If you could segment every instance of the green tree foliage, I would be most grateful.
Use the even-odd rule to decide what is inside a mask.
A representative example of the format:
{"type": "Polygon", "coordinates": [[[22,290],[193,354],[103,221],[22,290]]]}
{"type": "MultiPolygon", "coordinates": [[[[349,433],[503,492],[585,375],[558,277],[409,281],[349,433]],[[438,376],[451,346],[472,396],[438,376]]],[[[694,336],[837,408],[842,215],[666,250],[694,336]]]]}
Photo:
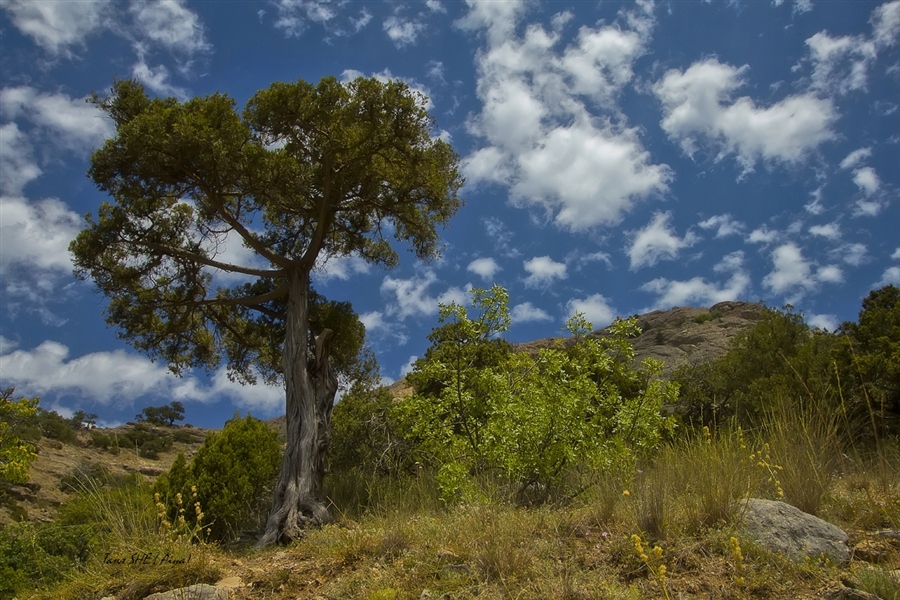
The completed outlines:
{"type": "Polygon", "coordinates": [[[390,391],[383,387],[372,389],[361,386],[353,386],[335,406],[333,433],[329,458],[330,471],[341,473],[355,470],[366,476],[397,475],[412,467],[404,434],[392,411],[394,399],[390,391]]]}
{"type": "Polygon", "coordinates": [[[282,471],[263,545],[297,537],[302,526],[329,521],[322,486],[337,377],[358,369],[364,329],[348,304],[324,299],[310,289],[311,272],[332,257],[355,255],[372,264],[394,267],[399,257],[388,237],[408,242],[420,259],[433,259],[439,252],[438,226],[446,223],[460,207],[458,157],[449,145],[430,136],[435,126],[421,99],[403,83],[360,78],[345,84],[330,76],[317,84],[278,82],[253,96],[241,114],[230,97],[219,93],[186,101],[150,98],[136,81],[116,81],[110,96],[93,100],[112,119],[117,133],[92,155],[90,176],[99,188],[113,196],[70,245],[78,275],[92,279],[109,300],[105,316],[125,340],[178,373],[193,366],[216,370],[224,361],[231,376],[245,383],[261,377],[268,383],[285,385],[288,440],[282,471]],[[222,256],[224,243],[241,243],[255,258],[246,264],[227,263],[222,256]],[[244,276],[242,284],[226,285],[212,274],[217,271],[244,276]]]}
{"type": "Polygon", "coordinates": [[[183,404],[179,401],[172,401],[169,405],[157,407],[146,407],[136,416],[136,420],[141,421],[145,421],[151,424],[162,426],[166,425],[170,426],[174,425],[175,421],[183,421],[185,410],[183,404]]]}
{"type": "Polygon", "coordinates": [[[841,339],[835,355],[846,383],[853,385],[859,395],[869,394],[872,400],[896,415],[900,415],[900,288],[890,285],[873,291],[863,300],[858,323],[850,322],[843,323],[838,332],[841,339]]]}
{"type": "Polygon", "coordinates": [[[834,383],[830,354],[834,341],[834,335],[810,329],[801,315],[788,306],[784,310],[768,309],[758,323],[737,335],[724,356],[708,363],[685,366],[675,371],[671,377],[680,387],[679,405],[687,422],[695,425],[714,427],[735,416],[747,428],[758,425],[766,413],[784,400],[795,403],[815,403],[824,407],[837,408],[840,402],[839,395],[834,383]]]}
{"type": "Polygon", "coordinates": [[[541,350],[535,355],[516,351],[497,337],[509,327],[508,296],[504,289],[496,285],[490,290],[473,289],[473,305],[478,314],[471,319],[466,308],[455,304],[441,307],[440,325],[429,337],[434,344],[409,377],[417,392],[396,405],[397,417],[403,424],[416,456],[423,464],[438,468],[438,481],[446,500],[458,499],[477,492],[472,482],[481,475],[493,475],[521,492],[553,488],[566,468],[602,468],[630,461],[655,449],[670,424],[659,412],[663,403],[675,401],[677,388],[657,378],[661,364],[651,362],[636,370],[633,365],[634,352],[627,338],[636,332],[635,319],[615,322],[608,337],[589,336],[591,325],[580,316],[573,317],[566,326],[572,337],[565,343],[541,350]]]}
{"type": "Polygon", "coordinates": [[[0,482],[21,483],[27,482],[29,478],[29,466],[37,457],[34,447],[20,437],[20,430],[27,422],[31,418],[37,414],[39,398],[29,399],[24,397],[13,401],[14,388],[9,388],[0,395],[0,482]]]}
{"type": "MultiPolygon", "coordinates": [[[[164,499],[170,511],[177,511],[176,494],[180,494],[187,508],[184,515],[187,522],[196,523],[196,513],[193,503],[198,502],[205,516],[202,522],[211,529],[211,540],[230,541],[246,525],[257,525],[251,521],[261,513],[261,504],[276,478],[281,457],[281,446],[276,433],[264,423],[248,415],[243,418],[238,416],[228,421],[222,431],[208,436],[189,466],[183,454],[179,454],[170,471],[159,478],[155,489],[164,499]]],[[[173,512],[169,516],[173,523],[179,516],[173,512]]]]}

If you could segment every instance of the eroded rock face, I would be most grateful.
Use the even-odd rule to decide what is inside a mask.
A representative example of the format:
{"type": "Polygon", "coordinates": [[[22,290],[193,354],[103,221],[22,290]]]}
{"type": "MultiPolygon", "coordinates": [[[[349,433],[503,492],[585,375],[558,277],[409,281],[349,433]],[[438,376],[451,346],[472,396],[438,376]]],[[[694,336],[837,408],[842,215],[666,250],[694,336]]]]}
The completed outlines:
{"type": "Polygon", "coordinates": [[[148,596],[143,600],[228,600],[231,596],[231,591],[229,588],[216,586],[205,584],[197,584],[191,586],[154,594],[148,596]]]}
{"type": "Polygon", "coordinates": [[[849,552],[846,533],[834,525],[783,502],[751,498],[746,502],[743,523],[746,534],[772,552],[780,553],[796,561],[802,561],[805,557],[817,558],[823,555],[829,558],[838,565],[843,565],[849,562],[849,552]]]}

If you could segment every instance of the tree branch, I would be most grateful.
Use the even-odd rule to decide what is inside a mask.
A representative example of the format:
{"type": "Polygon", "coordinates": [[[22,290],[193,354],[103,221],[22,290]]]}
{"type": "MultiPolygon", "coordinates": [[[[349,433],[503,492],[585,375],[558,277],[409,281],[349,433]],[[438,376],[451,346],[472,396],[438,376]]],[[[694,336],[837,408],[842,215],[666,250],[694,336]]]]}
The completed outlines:
{"type": "Polygon", "coordinates": [[[195,253],[183,249],[161,244],[143,241],[138,243],[154,251],[192,260],[198,263],[230,272],[244,274],[252,276],[271,278],[283,277],[287,274],[284,269],[272,270],[262,269],[258,269],[225,263],[207,258],[195,253]]]}

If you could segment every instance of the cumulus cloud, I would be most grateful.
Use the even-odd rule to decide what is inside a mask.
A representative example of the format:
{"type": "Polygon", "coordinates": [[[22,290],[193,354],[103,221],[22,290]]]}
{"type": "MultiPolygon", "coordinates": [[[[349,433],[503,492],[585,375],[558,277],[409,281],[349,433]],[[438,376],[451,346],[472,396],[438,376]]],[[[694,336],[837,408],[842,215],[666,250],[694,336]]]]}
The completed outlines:
{"type": "Polygon", "coordinates": [[[812,226],[809,228],[809,232],[813,235],[819,237],[823,237],[827,239],[834,240],[840,239],[841,235],[840,227],[837,221],[829,224],[812,226]]]}
{"type": "Polygon", "coordinates": [[[788,242],[776,247],[772,252],[771,257],[774,268],[763,278],[763,285],[774,294],[786,297],[788,302],[792,303],[800,299],[807,293],[817,288],[820,283],[837,283],[843,281],[843,273],[840,267],[836,265],[830,265],[818,266],[804,257],[800,248],[794,242],[788,242]]]}
{"type": "Polygon", "coordinates": [[[876,45],[881,48],[895,45],[900,37],[900,0],[895,0],[892,2],[887,2],[877,7],[873,12],[870,21],[873,27],[873,39],[876,45]]]}
{"type": "Polygon", "coordinates": [[[900,267],[896,266],[892,266],[885,270],[880,281],[875,284],[875,287],[882,287],[888,285],[900,286],[900,267]]]}
{"type": "Polygon", "coordinates": [[[765,226],[756,229],[751,232],[746,241],[749,243],[759,243],[768,244],[778,239],[779,235],[777,231],[770,230],[765,226]]]}
{"type": "Polygon", "coordinates": [[[0,274],[8,277],[12,268],[37,269],[68,273],[73,269],[67,246],[82,228],[82,218],[68,208],[66,204],[57,199],[47,199],[32,203],[20,197],[3,197],[0,206],[0,274]]]}
{"type": "Polygon", "coordinates": [[[582,299],[572,299],[568,301],[566,306],[568,318],[577,314],[583,314],[586,319],[592,323],[595,330],[606,326],[614,320],[615,316],[615,311],[610,304],[608,299],[600,294],[594,294],[582,299]]]}
{"type": "Polygon", "coordinates": [[[20,86],[0,89],[0,115],[7,120],[25,119],[40,130],[43,139],[52,143],[57,147],[80,152],[92,149],[113,134],[113,127],[107,118],[93,106],[85,102],[85,97],[73,98],[61,93],[43,93],[30,86],[20,86]]]}
{"type": "Polygon", "coordinates": [[[195,53],[208,52],[212,47],[206,39],[203,26],[197,14],[185,7],[184,3],[179,0],[158,0],[154,2],[134,2],[130,9],[141,40],[157,45],[170,51],[189,56],[195,53]]]}
{"type": "Polygon", "coordinates": [[[5,0],[0,6],[7,11],[18,29],[52,56],[72,57],[72,47],[83,45],[87,37],[102,27],[113,6],[110,2],[36,2],[32,0],[5,0]]]}
{"type": "Polygon", "coordinates": [[[649,223],[640,230],[629,232],[630,242],[628,252],[632,271],[645,266],[652,266],[661,260],[672,260],[677,258],[680,251],[684,248],[689,247],[698,241],[698,237],[689,231],[682,237],[678,237],[670,226],[671,212],[662,213],[657,212],[649,223]]]}
{"type": "Polygon", "coordinates": [[[531,302],[526,302],[517,305],[512,308],[510,312],[510,318],[512,323],[536,322],[552,320],[552,317],[544,310],[534,306],[531,302]]]}
{"type": "Polygon", "coordinates": [[[815,314],[807,316],[806,320],[811,327],[820,329],[826,331],[834,331],[839,327],[840,322],[836,315],[832,314],[815,314]]]}
{"type": "Polygon", "coordinates": [[[843,169],[851,169],[858,166],[873,155],[871,147],[865,147],[856,150],[847,155],[840,163],[840,167],[843,169]]]}
{"type": "Polygon", "coordinates": [[[415,44],[418,37],[425,28],[425,24],[419,21],[412,19],[405,19],[393,14],[385,20],[383,24],[384,31],[397,47],[402,47],[415,44]]]}
{"type": "Polygon", "coordinates": [[[370,272],[371,267],[363,258],[358,255],[351,255],[347,256],[320,256],[316,264],[316,279],[325,282],[332,279],[336,279],[344,281],[348,280],[355,275],[364,274],[370,272]]]}
{"type": "Polygon", "coordinates": [[[858,267],[868,261],[868,250],[865,244],[859,243],[843,244],[829,253],[830,258],[840,260],[846,264],[854,267],[858,267]]]}
{"type": "Polygon", "coordinates": [[[629,127],[615,105],[623,87],[633,79],[632,64],[644,53],[653,21],[651,10],[621,13],[622,24],[581,27],[574,41],[562,49],[559,29],[568,21],[564,13],[553,19],[551,30],[534,23],[520,36],[514,30],[526,7],[520,2],[484,3],[469,2],[469,13],[458,23],[464,30],[484,32],[488,46],[477,55],[478,94],[483,110],[469,122],[469,130],[487,143],[463,158],[463,171],[471,183],[492,183],[506,186],[514,205],[537,208],[552,216],[559,227],[575,231],[618,222],[636,201],[667,191],[672,174],[667,166],[653,164],[640,139],[638,129],[629,127]]]}
{"type": "Polygon", "coordinates": [[[567,268],[565,264],[554,261],[548,256],[542,256],[533,258],[524,262],[524,268],[529,274],[524,281],[527,287],[538,287],[551,284],[556,281],[567,278],[567,268]]]}
{"type": "Polygon", "coordinates": [[[857,186],[866,196],[870,196],[876,193],[880,188],[880,180],[874,169],[870,167],[864,167],[854,171],[853,181],[857,186]]]}
{"type": "Polygon", "coordinates": [[[381,293],[390,299],[386,309],[387,314],[402,320],[407,318],[434,315],[438,313],[440,303],[446,305],[453,303],[467,305],[469,285],[466,290],[456,287],[449,288],[437,296],[431,295],[427,289],[439,280],[433,271],[428,270],[424,274],[407,279],[385,277],[381,286],[381,293]]]}
{"type": "Polygon", "coordinates": [[[708,281],[704,278],[698,276],[684,281],[656,278],[641,286],[642,291],[657,294],[657,299],[648,310],[668,309],[676,306],[695,305],[708,306],[720,302],[740,299],[748,290],[750,283],[750,277],[744,266],[744,254],[740,250],[725,256],[713,269],[716,274],[729,275],[728,279],[720,283],[708,281]]]}
{"type": "Polygon", "coordinates": [[[856,90],[865,90],[867,85],[868,72],[876,57],[875,44],[862,36],[852,36],[832,37],[826,32],[819,32],[806,40],[813,66],[813,72],[811,78],[811,88],[823,92],[834,94],[844,94],[856,90]]]}
{"type": "Polygon", "coordinates": [[[467,267],[467,271],[477,274],[485,281],[491,281],[496,273],[502,269],[493,258],[479,258],[472,261],[467,267]]]}
{"type": "Polygon", "coordinates": [[[697,224],[704,230],[715,230],[715,238],[722,238],[731,235],[739,235],[743,232],[744,226],[741,222],[734,220],[730,214],[715,215],[697,224]]]}
{"type": "Polygon", "coordinates": [[[19,129],[16,123],[11,122],[0,125],[0,194],[20,195],[27,184],[41,175],[42,171],[35,162],[29,137],[19,129]]]}
{"type": "Polygon", "coordinates": [[[31,350],[11,350],[0,355],[0,371],[5,379],[25,394],[46,395],[75,394],[103,405],[117,404],[126,405],[147,395],[184,401],[216,402],[226,397],[238,405],[275,415],[284,405],[284,389],[278,386],[244,386],[230,381],[224,371],[218,371],[207,384],[190,375],[180,378],[174,376],[168,370],[144,357],[119,350],[111,352],[95,352],[72,359],[68,346],[54,341],[46,341],[31,350]]]}
{"type": "Polygon", "coordinates": [[[706,149],[719,161],[733,154],[745,173],[750,172],[758,162],[794,163],[802,160],[822,143],[835,137],[832,127],[838,117],[832,102],[810,93],[793,95],[767,107],[760,107],[749,97],[732,98],[737,90],[745,85],[744,74],[749,67],[736,68],[711,58],[696,63],[683,72],[676,69],[670,70],[653,86],[653,91],[662,104],[664,116],[661,125],[671,140],[679,145],[685,154],[692,157],[701,149],[706,149]]]}

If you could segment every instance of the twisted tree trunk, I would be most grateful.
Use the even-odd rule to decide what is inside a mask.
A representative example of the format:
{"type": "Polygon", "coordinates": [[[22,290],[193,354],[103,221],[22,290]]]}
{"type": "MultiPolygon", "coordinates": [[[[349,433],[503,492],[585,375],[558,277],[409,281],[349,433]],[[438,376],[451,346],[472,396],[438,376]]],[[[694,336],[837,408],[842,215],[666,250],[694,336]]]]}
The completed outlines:
{"type": "Polygon", "coordinates": [[[308,316],[309,274],[304,272],[292,276],[287,311],[285,345],[282,359],[286,391],[286,412],[287,442],[281,469],[265,531],[256,546],[262,547],[277,543],[285,544],[302,537],[304,529],[330,522],[331,516],[326,506],[323,487],[326,453],[330,438],[331,414],[338,381],[329,361],[331,331],[326,329],[315,338],[315,356],[309,358],[309,321],[308,316]]]}

